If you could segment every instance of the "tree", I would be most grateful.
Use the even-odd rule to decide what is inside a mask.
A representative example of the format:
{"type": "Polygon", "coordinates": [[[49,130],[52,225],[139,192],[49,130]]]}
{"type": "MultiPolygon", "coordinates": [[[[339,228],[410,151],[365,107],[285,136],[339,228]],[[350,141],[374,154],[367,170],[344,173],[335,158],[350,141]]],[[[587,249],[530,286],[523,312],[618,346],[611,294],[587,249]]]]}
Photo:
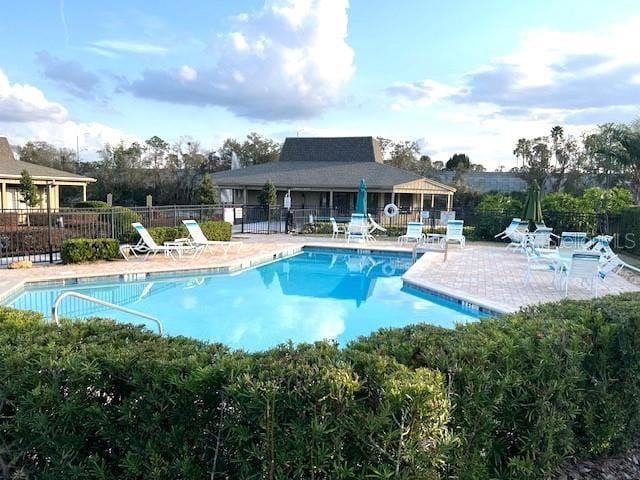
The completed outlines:
{"type": "Polygon", "coordinates": [[[461,169],[467,170],[470,168],[471,164],[469,157],[465,154],[460,153],[456,153],[447,161],[445,166],[447,170],[454,171],[461,169]]]}
{"type": "Polygon", "coordinates": [[[390,146],[390,158],[384,163],[409,171],[417,172],[419,166],[417,160],[417,158],[420,152],[420,148],[416,141],[402,141],[400,142],[393,142],[390,146]]]}
{"type": "Polygon", "coordinates": [[[513,151],[517,158],[521,158],[523,162],[523,166],[512,170],[530,184],[535,179],[543,189],[545,182],[550,170],[551,149],[549,147],[547,137],[538,137],[532,140],[524,139],[519,139],[514,151],[513,151]]]}
{"type": "Polygon", "coordinates": [[[586,167],[589,172],[595,174],[599,181],[600,185],[606,188],[611,187],[616,179],[615,176],[621,172],[621,167],[618,163],[618,152],[620,146],[618,141],[620,126],[610,123],[599,125],[596,132],[586,135],[583,139],[586,161],[586,167]]]}
{"type": "Polygon", "coordinates": [[[640,122],[636,122],[636,124],[631,126],[622,126],[619,128],[617,138],[619,145],[614,154],[617,161],[629,171],[630,177],[630,186],[636,204],[640,204],[640,122]]]}
{"type": "Polygon", "coordinates": [[[164,168],[166,160],[166,156],[169,148],[169,144],[158,136],[154,136],[145,141],[145,167],[153,169],[153,196],[158,199],[162,185],[162,169],[164,168]]]}
{"type": "Polygon", "coordinates": [[[21,173],[19,188],[20,193],[22,198],[22,201],[26,204],[27,208],[31,208],[35,207],[39,205],[41,201],[41,197],[38,191],[37,187],[33,182],[32,178],[28,171],[25,168],[21,173]]]}
{"type": "Polygon", "coordinates": [[[210,176],[205,174],[200,185],[197,190],[195,196],[195,200],[197,204],[204,205],[213,205],[217,204],[217,199],[218,197],[217,190],[210,176]]]}
{"type": "Polygon", "coordinates": [[[75,151],[64,147],[59,148],[44,141],[29,141],[17,149],[19,158],[22,161],[32,163],[75,173],[78,173],[79,165],[77,159],[75,159],[75,151]]]}
{"type": "Polygon", "coordinates": [[[271,139],[262,136],[255,132],[248,134],[245,141],[242,145],[241,153],[247,163],[253,165],[269,163],[277,160],[280,152],[281,147],[280,144],[271,139]]]}
{"type": "Polygon", "coordinates": [[[269,179],[264,185],[261,191],[258,195],[258,201],[263,207],[268,208],[268,207],[276,204],[277,199],[275,186],[271,180],[269,179]]]}

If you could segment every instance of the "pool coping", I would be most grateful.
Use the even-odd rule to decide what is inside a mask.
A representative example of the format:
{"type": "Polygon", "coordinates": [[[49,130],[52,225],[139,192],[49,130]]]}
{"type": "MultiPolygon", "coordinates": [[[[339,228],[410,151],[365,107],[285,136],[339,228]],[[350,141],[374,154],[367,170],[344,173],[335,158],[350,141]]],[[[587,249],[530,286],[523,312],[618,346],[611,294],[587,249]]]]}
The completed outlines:
{"type": "MultiPolygon", "coordinates": [[[[364,244],[343,244],[329,245],[318,242],[306,242],[299,245],[287,247],[279,250],[275,253],[263,254],[237,260],[227,265],[212,267],[194,267],[182,268],[168,267],[146,272],[102,274],[98,273],[94,274],[89,273],[62,278],[52,276],[40,278],[34,280],[26,279],[17,282],[12,287],[0,292],[0,304],[4,303],[19,293],[23,289],[27,287],[78,285],[104,281],[122,281],[127,282],[154,279],[170,276],[194,274],[214,275],[234,274],[299,254],[306,249],[318,249],[328,252],[339,253],[349,251],[359,254],[395,254],[399,256],[412,256],[412,251],[397,246],[364,244]]],[[[481,298],[421,279],[411,277],[411,271],[420,258],[409,268],[401,278],[404,286],[456,303],[465,309],[475,311],[494,316],[498,316],[518,310],[494,303],[481,298]]],[[[431,253],[427,251],[419,253],[422,255],[431,253]]]]}

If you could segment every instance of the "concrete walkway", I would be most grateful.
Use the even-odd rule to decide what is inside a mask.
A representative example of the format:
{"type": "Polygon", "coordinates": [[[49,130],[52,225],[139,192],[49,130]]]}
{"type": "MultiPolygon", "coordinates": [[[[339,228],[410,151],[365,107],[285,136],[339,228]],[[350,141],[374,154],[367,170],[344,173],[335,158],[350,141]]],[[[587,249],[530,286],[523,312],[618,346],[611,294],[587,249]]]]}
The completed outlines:
{"type": "MultiPolygon", "coordinates": [[[[552,275],[545,272],[534,273],[529,285],[524,287],[523,281],[526,270],[526,259],[521,253],[507,252],[502,246],[469,242],[464,250],[452,245],[446,253],[435,247],[424,254],[403,278],[407,283],[500,312],[514,311],[525,305],[561,300],[565,296],[552,285],[552,275]]],[[[349,244],[343,239],[334,241],[325,236],[300,236],[275,234],[234,236],[234,240],[243,240],[243,245],[238,251],[235,247],[225,256],[221,252],[213,255],[205,253],[198,258],[185,257],[175,260],[159,255],[146,261],[135,259],[128,262],[123,260],[77,265],[56,265],[40,264],[31,269],[21,270],[0,269],[0,301],[22,287],[25,282],[54,281],[84,277],[101,277],[117,275],[133,275],[147,273],[204,270],[223,272],[234,271],[298,252],[305,246],[314,246],[375,249],[412,252],[411,246],[399,246],[396,241],[381,240],[364,245],[356,243],[349,244]]],[[[640,290],[640,288],[621,276],[609,274],[599,287],[601,295],[640,290]]],[[[579,285],[571,285],[570,298],[586,299],[594,297],[589,290],[579,285]]]]}

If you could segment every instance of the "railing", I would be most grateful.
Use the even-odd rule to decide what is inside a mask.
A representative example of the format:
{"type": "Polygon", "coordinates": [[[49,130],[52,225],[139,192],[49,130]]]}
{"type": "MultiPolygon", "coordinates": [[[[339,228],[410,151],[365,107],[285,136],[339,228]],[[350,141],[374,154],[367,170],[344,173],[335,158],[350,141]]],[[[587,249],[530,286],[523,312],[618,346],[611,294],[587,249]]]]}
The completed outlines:
{"type": "Polygon", "coordinates": [[[157,325],[159,335],[163,336],[164,332],[162,323],[158,318],[124,307],[98,299],[97,298],[71,291],[67,291],[60,294],[53,303],[51,310],[51,321],[57,325],[59,325],[58,309],[61,302],[68,297],[74,297],[112,309],[120,311],[152,321],[157,325]]]}
{"type": "MultiPolygon", "coordinates": [[[[236,205],[172,205],[151,207],[110,207],[91,209],[57,209],[48,214],[44,211],[10,210],[0,211],[0,265],[26,259],[37,262],[56,261],[63,241],[72,238],[114,238],[122,242],[130,242],[136,240],[136,234],[131,226],[132,222],[139,221],[147,227],[168,226],[179,226],[184,219],[194,219],[198,221],[232,219],[234,235],[241,233],[262,234],[285,233],[291,228],[298,232],[314,232],[310,219],[319,224],[328,223],[331,216],[339,222],[348,222],[353,209],[343,207],[316,207],[294,208],[289,211],[279,206],[268,208],[257,205],[240,206],[236,205]]],[[[563,231],[585,231],[591,236],[601,233],[616,235],[616,240],[624,237],[625,232],[621,231],[620,215],[573,212],[557,212],[547,211],[544,215],[547,225],[554,229],[554,233],[559,234],[563,231]]],[[[367,211],[392,237],[404,233],[408,221],[423,221],[425,233],[441,233],[447,223],[440,210],[423,210],[400,206],[398,214],[392,217],[386,216],[382,207],[372,205],[367,211]]],[[[492,240],[494,234],[504,229],[519,212],[489,211],[458,208],[455,212],[456,218],[464,221],[467,232],[472,239],[492,240]]]]}

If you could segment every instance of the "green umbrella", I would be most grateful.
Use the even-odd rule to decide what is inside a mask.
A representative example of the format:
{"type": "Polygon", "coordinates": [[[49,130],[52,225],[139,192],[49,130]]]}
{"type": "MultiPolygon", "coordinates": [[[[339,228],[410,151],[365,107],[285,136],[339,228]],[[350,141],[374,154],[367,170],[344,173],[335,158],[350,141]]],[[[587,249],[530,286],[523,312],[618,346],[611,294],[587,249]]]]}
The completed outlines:
{"type": "Polygon", "coordinates": [[[525,203],[523,208],[522,217],[523,220],[528,220],[532,222],[540,222],[543,220],[541,204],[541,197],[540,188],[536,180],[533,181],[529,188],[525,203]]]}
{"type": "Polygon", "coordinates": [[[356,203],[356,213],[360,213],[366,215],[367,213],[367,189],[364,177],[360,182],[356,203]]]}

